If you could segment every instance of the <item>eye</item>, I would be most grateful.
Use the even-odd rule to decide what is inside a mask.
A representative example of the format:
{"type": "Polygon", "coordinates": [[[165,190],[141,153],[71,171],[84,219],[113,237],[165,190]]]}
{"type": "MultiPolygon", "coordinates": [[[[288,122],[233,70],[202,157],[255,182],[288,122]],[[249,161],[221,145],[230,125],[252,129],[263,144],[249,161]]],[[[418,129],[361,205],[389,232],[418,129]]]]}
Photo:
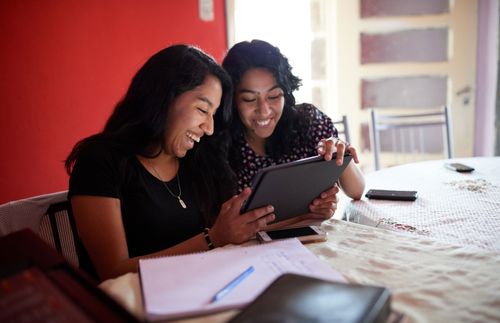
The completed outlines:
{"type": "Polygon", "coordinates": [[[203,114],[207,114],[209,112],[206,110],[201,108],[197,108],[198,111],[203,114]]]}
{"type": "Polygon", "coordinates": [[[275,100],[280,99],[283,95],[283,93],[278,93],[274,94],[270,94],[268,97],[269,100],[275,100]]]}
{"type": "Polygon", "coordinates": [[[249,98],[243,97],[240,99],[244,102],[251,103],[251,102],[255,102],[257,100],[254,98],[249,98]]]}

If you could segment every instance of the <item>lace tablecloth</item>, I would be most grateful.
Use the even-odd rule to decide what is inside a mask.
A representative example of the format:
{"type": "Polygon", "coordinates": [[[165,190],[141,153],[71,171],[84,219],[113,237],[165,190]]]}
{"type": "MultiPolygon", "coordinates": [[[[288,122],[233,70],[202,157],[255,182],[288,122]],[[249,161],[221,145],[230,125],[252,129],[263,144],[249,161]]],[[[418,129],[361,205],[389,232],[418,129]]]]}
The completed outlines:
{"type": "MultiPolygon", "coordinates": [[[[386,286],[392,291],[392,309],[404,314],[403,322],[500,322],[500,253],[454,245],[419,235],[412,235],[343,221],[331,220],[321,225],[328,233],[328,241],[307,245],[310,250],[346,277],[349,282],[386,286]]],[[[134,273],[104,282],[99,286],[141,319],[143,311],[138,276],[134,273]]],[[[183,320],[187,322],[225,322],[237,312],[233,310],[213,315],[183,320]]]]}
{"type": "Polygon", "coordinates": [[[407,202],[371,200],[364,198],[360,201],[351,201],[346,204],[344,210],[345,218],[349,221],[428,237],[453,244],[492,251],[500,252],[500,156],[490,158],[474,158],[456,159],[451,161],[465,163],[476,169],[471,173],[459,173],[445,168],[444,163],[451,160],[428,161],[409,164],[385,169],[365,175],[367,189],[389,189],[412,190],[418,191],[418,199],[413,202],[407,202]]]}

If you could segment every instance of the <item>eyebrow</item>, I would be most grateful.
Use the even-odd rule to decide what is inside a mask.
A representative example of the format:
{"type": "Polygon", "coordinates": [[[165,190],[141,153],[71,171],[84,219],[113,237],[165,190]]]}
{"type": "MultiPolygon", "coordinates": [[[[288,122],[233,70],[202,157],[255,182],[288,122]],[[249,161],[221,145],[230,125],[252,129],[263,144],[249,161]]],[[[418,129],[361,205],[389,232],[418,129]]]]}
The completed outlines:
{"type": "Polygon", "coordinates": [[[198,100],[202,101],[206,103],[211,107],[213,107],[213,104],[208,98],[204,97],[198,97],[198,100]]]}
{"type": "MultiPolygon", "coordinates": [[[[259,91],[255,91],[248,89],[244,89],[244,88],[239,90],[239,93],[247,93],[258,94],[260,93],[259,91]]],[[[269,92],[277,88],[280,88],[279,85],[274,85],[274,86],[267,90],[267,92],[269,92]]]]}

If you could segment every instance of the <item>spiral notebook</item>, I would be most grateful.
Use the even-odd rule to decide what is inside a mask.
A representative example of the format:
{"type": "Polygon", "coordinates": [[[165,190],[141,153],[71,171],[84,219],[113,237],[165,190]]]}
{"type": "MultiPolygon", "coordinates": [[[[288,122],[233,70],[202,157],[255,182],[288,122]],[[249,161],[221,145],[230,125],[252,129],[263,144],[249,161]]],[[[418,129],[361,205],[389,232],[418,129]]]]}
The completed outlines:
{"type": "Polygon", "coordinates": [[[316,257],[312,252],[296,239],[289,239],[270,243],[258,245],[217,249],[209,252],[157,258],[143,259],[139,260],[139,273],[146,317],[150,321],[178,318],[201,315],[234,308],[241,308],[251,302],[269,285],[277,278],[285,273],[293,273],[332,281],[345,282],[344,278],[325,262],[316,257]],[[212,299],[215,294],[251,265],[255,270],[220,300],[213,302],[212,299]]]}

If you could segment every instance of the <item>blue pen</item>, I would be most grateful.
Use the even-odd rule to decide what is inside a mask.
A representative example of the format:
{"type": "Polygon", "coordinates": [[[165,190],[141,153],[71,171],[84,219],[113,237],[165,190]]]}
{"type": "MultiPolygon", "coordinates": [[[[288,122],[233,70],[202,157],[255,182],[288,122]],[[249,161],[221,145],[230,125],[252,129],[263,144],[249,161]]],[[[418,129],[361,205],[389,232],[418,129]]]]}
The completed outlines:
{"type": "Polygon", "coordinates": [[[254,268],[255,267],[251,266],[233,280],[220,290],[212,297],[211,302],[212,303],[217,301],[221,299],[222,298],[233,289],[254,271],[254,268]]]}

